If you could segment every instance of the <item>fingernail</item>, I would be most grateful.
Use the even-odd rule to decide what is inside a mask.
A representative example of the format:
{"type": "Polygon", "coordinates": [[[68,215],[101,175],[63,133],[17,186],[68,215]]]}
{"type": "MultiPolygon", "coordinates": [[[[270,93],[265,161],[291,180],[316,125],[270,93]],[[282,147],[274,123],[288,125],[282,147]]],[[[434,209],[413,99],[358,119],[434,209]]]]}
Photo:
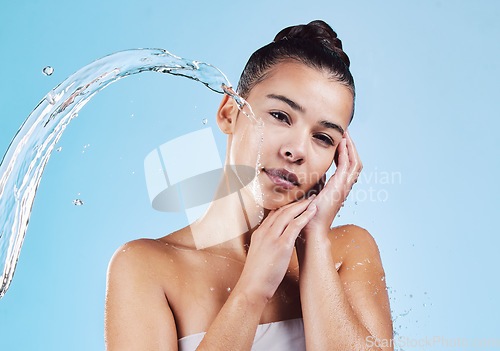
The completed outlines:
{"type": "Polygon", "coordinates": [[[314,199],[316,196],[316,194],[312,194],[314,195],[309,196],[309,199],[314,199]]]}

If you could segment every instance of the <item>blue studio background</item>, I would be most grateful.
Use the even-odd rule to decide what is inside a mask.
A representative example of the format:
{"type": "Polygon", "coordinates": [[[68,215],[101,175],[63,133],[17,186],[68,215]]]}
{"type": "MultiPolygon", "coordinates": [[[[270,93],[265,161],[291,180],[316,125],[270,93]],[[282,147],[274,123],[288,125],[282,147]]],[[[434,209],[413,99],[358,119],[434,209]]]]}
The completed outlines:
{"type": "MultiPolygon", "coordinates": [[[[287,26],[322,18],[334,28],[343,42],[357,86],[356,115],[349,129],[364,165],[362,174],[335,224],[354,223],[366,228],[378,243],[386,274],[397,335],[417,341],[438,336],[450,340],[499,339],[497,316],[500,310],[498,272],[498,230],[493,222],[498,215],[499,179],[498,107],[500,7],[499,1],[311,1],[256,1],[244,3],[194,1],[186,5],[171,1],[13,1],[0,2],[0,153],[4,153],[20,125],[46,93],[72,73],[95,59],[117,51],[133,48],[163,48],[179,56],[210,63],[220,68],[234,85],[251,52],[272,40],[277,31],[287,26]],[[55,70],[51,76],[42,75],[42,69],[50,64],[55,70]]],[[[124,242],[142,237],[157,238],[186,225],[185,213],[158,213],[151,208],[144,178],[143,160],[151,150],[178,136],[209,126],[213,129],[222,160],[225,152],[226,138],[217,128],[214,117],[221,97],[195,81],[154,73],[144,73],[118,81],[97,94],[69,125],[47,165],[35,201],[26,237],[11,287],[0,301],[0,349],[5,350],[104,350],[103,315],[107,264],[114,251],[124,242]],[[85,205],[76,207],[72,201],[79,198],[85,205]]],[[[434,345],[433,349],[447,349],[446,345],[434,345]]]]}

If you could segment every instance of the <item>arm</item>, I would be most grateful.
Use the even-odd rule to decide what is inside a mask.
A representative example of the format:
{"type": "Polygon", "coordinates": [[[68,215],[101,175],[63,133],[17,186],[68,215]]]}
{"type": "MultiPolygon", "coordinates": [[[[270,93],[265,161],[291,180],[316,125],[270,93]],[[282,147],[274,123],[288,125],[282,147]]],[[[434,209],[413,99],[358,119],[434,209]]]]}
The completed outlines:
{"type": "Polygon", "coordinates": [[[246,289],[241,284],[237,284],[205,335],[197,350],[250,350],[252,346],[258,324],[263,311],[268,300],[262,298],[246,289]]]}
{"type": "MultiPolygon", "coordinates": [[[[319,239],[307,241],[302,245],[298,245],[297,251],[300,268],[300,290],[306,340],[307,350],[381,350],[375,346],[385,343],[375,343],[375,339],[387,342],[393,337],[388,295],[385,286],[385,276],[377,247],[371,235],[365,230],[356,226],[346,226],[344,237],[338,240],[331,238],[325,241],[319,239]],[[343,249],[349,246],[347,255],[343,252],[345,258],[339,271],[335,269],[333,257],[336,244],[343,249]]],[[[392,346],[383,350],[393,350],[392,346]]]]}
{"type": "Polygon", "coordinates": [[[301,230],[315,214],[316,209],[313,207],[306,210],[312,201],[308,199],[299,202],[290,204],[270,213],[256,231],[252,234],[250,246],[243,271],[233,291],[205,335],[197,350],[215,350],[219,351],[250,350],[254,340],[257,327],[266,304],[271,299],[282,280],[288,268],[296,239],[301,230]]]}
{"type": "MultiPolygon", "coordinates": [[[[385,288],[384,274],[377,246],[368,232],[356,226],[349,226],[338,241],[331,238],[333,231],[329,228],[361,171],[362,165],[352,140],[347,130],[342,141],[339,145],[334,159],[337,166],[335,173],[313,202],[318,209],[316,214],[303,229],[301,236],[296,244],[300,270],[300,291],[307,345],[309,350],[353,349],[358,350],[380,350],[374,342],[376,338],[383,340],[383,346],[392,338],[392,322],[390,314],[388,297],[385,288]],[[335,268],[333,258],[335,250],[342,250],[340,256],[346,257],[338,273],[335,268]]],[[[392,346],[385,349],[393,350],[392,346]]]]}

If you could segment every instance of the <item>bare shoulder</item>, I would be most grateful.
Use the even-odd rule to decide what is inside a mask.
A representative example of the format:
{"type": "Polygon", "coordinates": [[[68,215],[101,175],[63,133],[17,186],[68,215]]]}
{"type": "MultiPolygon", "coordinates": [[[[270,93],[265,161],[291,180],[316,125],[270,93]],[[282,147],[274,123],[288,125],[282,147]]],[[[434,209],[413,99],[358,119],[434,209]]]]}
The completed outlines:
{"type": "Polygon", "coordinates": [[[116,250],[111,259],[108,268],[108,274],[113,273],[119,274],[127,272],[131,273],[137,270],[142,270],[148,265],[150,269],[154,267],[153,261],[158,258],[158,257],[162,252],[161,248],[157,240],[151,239],[138,239],[126,243],[122,245],[116,250]]]}
{"type": "Polygon", "coordinates": [[[113,255],[112,260],[119,259],[125,257],[129,257],[153,252],[158,251],[158,240],[154,239],[150,239],[142,238],[143,239],[138,239],[125,243],[118,248],[113,255]]]}
{"type": "Polygon", "coordinates": [[[329,235],[332,241],[341,242],[345,242],[354,240],[367,245],[373,246],[377,247],[375,241],[372,235],[365,229],[359,226],[352,224],[343,225],[336,227],[331,228],[329,235]]]}
{"type": "Polygon", "coordinates": [[[124,244],[117,249],[109,263],[107,277],[105,316],[105,337],[107,350],[125,350],[142,348],[147,349],[156,347],[160,344],[172,348],[176,345],[177,336],[174,318],[163,285],[162,271],[158,262],[164,257],[166,250],[161,249],[162,244],[152,239],[139,239],[124,244]],[[158,340],[158,335],[162,336],[158,340]]]}
{"type": "Polygon", "coordinates": [[[170,243],[168,237],[157,239],[139,239],[128,242],[122,245],[116,250],[111,259],[108,266],[108,282],[113,281],[117,281],[124,282],[132,279],[135,281],[144,283],[155,284],[162,288],[166,294],[175,287],[171,284],[166,284],[171,281],[171,277],[177,275],[184,269],[185,262],[181,261],[182,255],[182,250],[175,250],[174,245],[170,243]]]}
{"type": "Polygon", "coordinates": [[[332,244],[332,251],[335,259],[342,263],[341,270],[342,274],[351,269],[351,273],[355,272],[354,267],[363,266],[363,271],[370,270],[374,275],[381,276],[385,275],[382,265],[379,249],[373,236],[365,229],[359,226],[350,224],[335,227],[330,230],[329,237],[332,244]]]}

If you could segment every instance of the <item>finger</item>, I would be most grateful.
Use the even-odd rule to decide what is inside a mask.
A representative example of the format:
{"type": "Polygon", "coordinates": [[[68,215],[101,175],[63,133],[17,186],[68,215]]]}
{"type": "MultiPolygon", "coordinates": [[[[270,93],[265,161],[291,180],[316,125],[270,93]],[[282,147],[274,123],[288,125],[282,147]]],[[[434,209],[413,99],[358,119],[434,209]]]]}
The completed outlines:
{"type": "Polygon", "coordinates": [[[348,153],[349,165],[352,166],[355,164],[356,158],[356,150],[355,150],[353,142],[347,130],[345,134],[346,136],[346,146],[348,153]]]}
{"type": "Polygon", "coordinates": [[[277,218],[286,210],[297,205],[298,204],[305,202],[310,202],[310,200],[305,198],[304,199],[292,202],[274,210],[270,212],[266,218],[262,223],[261,226],[266,225],[266,229],[272,227],[277,218]]]}
{"type": "Polygon", "coordinates": [[[336,174],[338,173],[345,176],[348,169],[349,163],[347,145],[346,146],[347,141],[344,137],[339,145],[340,150],[339,151],[339,164],[335,173],[336,174]]]}
{"type": "Polygon", "coordinates": [[[352,184],[356,182],[363,167],[356,148],[353,141],[348,132],[349,131],[346,131],[347,143],[350,164],[351,168],[349,176],[348,181],[352,184]]]}
{"type": "Polygon", "coordinates": [[[313,218],[317,211],[317,207],[315,203],[311,203],[308,207],[303,213],[288,224],[281,237],[288,245],[294,245],[295,242],[302,229],[307,225],[312,218],[313,218]]]}
{"type": "Polygon", "coordinates": [[[293,207],[291,207],[285,210],[277,217],[272,225],[271,230],[278,236],[282,235],[282,234],[286,228],[293,220],[304,212],[312,201],[313,199],[309,198],[293,207]]]}
{"type": "Polygon", "coordinates": [[[340,144],[339,144],[336,149],[335,152],[334,158],[334,162],[337,168],[339,163],[339,158],[340,144]]]}
{"type": "Polygon", "coordinates": [[[347,130],[346,132],[347,147],[348,149],[349,158],[351,165],[352,165],[360,166],[362,169],[361,161],[359,157],[358,153],[353,141],[348,132],[347,130]]]}

